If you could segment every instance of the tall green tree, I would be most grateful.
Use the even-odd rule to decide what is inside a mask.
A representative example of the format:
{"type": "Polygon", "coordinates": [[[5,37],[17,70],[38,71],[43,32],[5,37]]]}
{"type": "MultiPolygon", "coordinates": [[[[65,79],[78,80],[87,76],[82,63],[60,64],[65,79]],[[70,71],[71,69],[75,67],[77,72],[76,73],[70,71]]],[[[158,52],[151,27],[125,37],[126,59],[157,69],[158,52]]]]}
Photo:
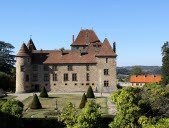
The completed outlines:
{"type": "Polygon", "coordinates": [[[60,115],[62,121],[63,121],[67,128],[72,128],[77,122],[77,116],[76,118],[77,111],[75,107],[75,105],[70,102],[67,102],[65,107],[63,109],[61,113],[61,117],[60,115]]]}
{"type": "Polygon", "coordinates": [[[140,67],[139,66],[135,66],[132,68],[131,75],[144,75],[144,73],[140,67]]]}
{"type": "Polygon", "coordinates": [[[12,51],[14,48],[14,46],[9,43],[5,43],[4,41],[0,41],[0,71],[2,72],[6,72],[4,73],[10,74],[12,69],[15,62],[15,58],[14,60],[15,56],[13,55],[13,51],[12,51]]]}
{"type": "Polygon", "coordinates": [[[81,112],[78,116],[77,118],[77,122],[74,127],[75,128],[102,128],[101,121],[101,114],[99,109],[100,107],[101,106],[93,101],[89,101],[88,103],[87,101],[85,108],[83,108],[81,112]]]}
{"type": "Polygon", "coordinates": [[[161,80],[162,85],[166,85],[169,84],[169,69],[168,71],[169,67],[169,45],[168,41],[166,42],[165,42],[161,49],[163,58],[162,59],[162,69],[161,67],[162,73],[162,82],[161,80]]]}

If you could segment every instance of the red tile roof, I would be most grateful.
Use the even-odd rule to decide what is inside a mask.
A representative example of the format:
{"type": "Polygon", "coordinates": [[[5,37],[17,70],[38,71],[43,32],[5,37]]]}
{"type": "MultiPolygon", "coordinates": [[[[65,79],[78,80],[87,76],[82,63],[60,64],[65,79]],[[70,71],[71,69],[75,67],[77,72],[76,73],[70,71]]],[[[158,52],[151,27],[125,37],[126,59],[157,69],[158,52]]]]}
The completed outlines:
{"type": "Polygon", "coordinates": [[[26,43],[23,43],[19,51],[16,56],[16,57],[23,56],[30,56],[30,54],[28,49],[26,45],[24,44],[26,43]]]}
{"type": "Polygon", "coordinates": [[[116,57],[117,56],[114,52],[107,38],[106,37],[101,48],[99,52],[96,56],[115,56],[116,57]]]}
{"type": "Polygon", "coordinates": [[[95,54],[87,54],[81,55],[81,53],[76,52],[72,52],[62,55],[62,51],[54,51],[56,52],[51,52],[48,56],[48,57],[44,62],[44,64],[70,64],[68,63],[73,64],[81,64],[92,63],[96,63],[95,54]]]}
{"type": "Polygon", "coordinates": [[[130,78],[130,83],[154,83],[162,81],[161,80],[161,75],[141,75],[135,76],[137,75],[132,75],[130,78]]]}
{"type": "Polygon", "coordinates": [[[82,29],[79,33],[76,39],[71,45],[87,45],[91,43],[96,42],[98,41],[99,43],[99,40],[97,36],[93,30],[85,29],[87,30],[82,29]]]}

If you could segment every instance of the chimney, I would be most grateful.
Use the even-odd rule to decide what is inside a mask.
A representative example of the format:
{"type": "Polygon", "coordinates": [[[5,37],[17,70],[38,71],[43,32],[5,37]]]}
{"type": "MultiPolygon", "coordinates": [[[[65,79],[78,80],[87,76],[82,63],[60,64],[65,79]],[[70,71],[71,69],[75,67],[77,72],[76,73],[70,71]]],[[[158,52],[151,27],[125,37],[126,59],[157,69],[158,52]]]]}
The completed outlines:
{"type": "Polygon", "coordinates": [[[116,52],[116,42],[114,42],[113,45],[113,50],[115,54],[116,52]]]}
{"type": "Polygon", "coordinates": [[[72,35],[72,43],[74,43],[74,35],[72,35]]]}

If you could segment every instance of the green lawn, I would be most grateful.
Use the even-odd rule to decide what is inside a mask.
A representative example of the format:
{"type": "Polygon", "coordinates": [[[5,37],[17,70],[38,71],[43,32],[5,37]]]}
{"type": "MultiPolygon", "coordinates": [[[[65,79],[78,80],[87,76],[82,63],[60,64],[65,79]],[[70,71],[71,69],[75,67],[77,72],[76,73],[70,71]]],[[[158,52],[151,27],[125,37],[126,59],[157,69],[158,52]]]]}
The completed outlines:
{"type": "MultiPolygon", "coordinates": [[[[39,99],[42,105],[43,109],[36,110],[28,109],[29,105],[31,102],[33,97],[31,96],[24,100],[23,102],[24,106],[24,110],[23,117],[26,118],[30,118],[31,116],[35,118],[44,118],[45,114],[46,115],[49,117],[53,117],[54,115],[54,111],[56,100],[57,99],[58,108],[61,112],[64,106],[65,106],[66,102],[71,102],[76,105],[77,110],[80,103],[82,95],[76,94],[57,94],[55,95],[49,95],[49,98],[40,98],[39,96],[39,99]]],[[[93,100],[97,101],[95,102],[101,105],[101,112],[102,114],[106,114],[108,113],[107,106],[107,98],[105,97],[95,97],[97,98],[93,100]]],[[[89,99],[87,100],[91,100],[93,99],[89,99]]]]}
{"type": "Polygon", "coordinates": [[[6,96],[0,97],[0,99],[7,99],[7,100],[16,98],[16,96],[8,95],[6,96]]]}

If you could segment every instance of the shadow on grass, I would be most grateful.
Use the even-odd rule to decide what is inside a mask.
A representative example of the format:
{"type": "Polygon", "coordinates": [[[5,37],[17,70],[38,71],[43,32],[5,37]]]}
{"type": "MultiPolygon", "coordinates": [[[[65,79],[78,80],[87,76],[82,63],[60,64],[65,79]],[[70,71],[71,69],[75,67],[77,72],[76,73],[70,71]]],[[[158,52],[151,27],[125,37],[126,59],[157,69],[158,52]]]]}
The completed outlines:
{"type": "Polygon", "coordinates": [[[107,98],[103,96],[99,96],[94,99],[101,98],[107,98]]]}

